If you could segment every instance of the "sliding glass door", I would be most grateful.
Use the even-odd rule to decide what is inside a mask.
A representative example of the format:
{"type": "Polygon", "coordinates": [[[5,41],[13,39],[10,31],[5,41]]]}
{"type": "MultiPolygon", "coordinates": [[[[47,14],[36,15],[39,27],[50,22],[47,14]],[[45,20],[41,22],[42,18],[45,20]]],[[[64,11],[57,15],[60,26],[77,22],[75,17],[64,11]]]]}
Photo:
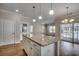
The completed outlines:
{"type": "Polygon", "coordinates": [[[78,55],[79,57],[79,23],[75,23],[73,24],[61,24],[60,27],[60,36],[61,42],[60,46],[61,44],[60,49],[60,55],[65,55],[63,56],[67,55],[66,56],[70,55],[68,56],[74,55],[78,55]]]}
{"type": "Polygon", "coordinates": [[[60,27],[60,36],[61,40],[72,42],[77,43],[79,43],[79,23],[75,23],[73,24],[61,24],[60,27]]]}
{"type": "Polygon", "coordinates": [[[75,42],[79,42],[79,23],[75,23],[74,26],[74,40],[75,42]]]}

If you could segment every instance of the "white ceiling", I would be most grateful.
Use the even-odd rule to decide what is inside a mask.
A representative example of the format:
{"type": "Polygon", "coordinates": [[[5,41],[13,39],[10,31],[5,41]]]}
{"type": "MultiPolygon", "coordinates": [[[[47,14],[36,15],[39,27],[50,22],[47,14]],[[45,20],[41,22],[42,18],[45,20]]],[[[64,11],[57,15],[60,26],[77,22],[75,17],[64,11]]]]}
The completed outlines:
{"type": "MultiPolygon", "coordinates": [[[[63,3],[56,3],[52,4],[52,7],[55,12],[56,13],[52,16],[51,17],[48,13],[51,8],[51,4],[49,3],[43,3],[41,4],[42,6],[41,10],[42,9],[41,13],[42,12],[43,19],[44,21],[47,20],[51,22],[52,20],[53,22],[53,19],[66,14],[67,13],[66,8],[66,6],[69,6],[69,12],[73,12],[71,13],[75,12],[78,12],[79,10],[79,4],[77,3],[69,3],[71,4],[63,3]]],[[[32,18],[33,16],[33,5],[37,6],[36,7],[36,18],[38,21],[38,18],[40,10],[40,4],[38,3],[35,4],[31,3],[1,3],[0,5],[0,9],[4,9],[12,12],[17,12],[14,10],[19,9],[19,14],[22,14],[23,16],[32,18]]]]}

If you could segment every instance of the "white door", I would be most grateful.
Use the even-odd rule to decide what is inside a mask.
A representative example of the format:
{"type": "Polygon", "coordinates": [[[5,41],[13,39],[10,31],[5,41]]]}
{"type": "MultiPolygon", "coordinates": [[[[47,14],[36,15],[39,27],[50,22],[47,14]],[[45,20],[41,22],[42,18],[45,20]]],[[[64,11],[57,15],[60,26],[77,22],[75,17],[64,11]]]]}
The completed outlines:
{"type": "Polygon", "coordinates": [[[4,34],[5,44],[10,44],[14,43],[15,39],[14,41],[15,34],[14,29],[14,22],[12,21],[5,21],[4,24],[4,34]]]}
{"type": "Polygon", "coordinates": [[[9,20],[2,20],[4,21],[0,21],[0,29],[1,39],[0,37],[1,42],[0,40],[1,45],[12,44],[14,43],[14,39],[15,35],[14,30],[14,22],[9,20]]]}
{"type": "Polygon", "coordinates": [[[3,42],[3,21],[0,20],[0,46],[3,42]]]}

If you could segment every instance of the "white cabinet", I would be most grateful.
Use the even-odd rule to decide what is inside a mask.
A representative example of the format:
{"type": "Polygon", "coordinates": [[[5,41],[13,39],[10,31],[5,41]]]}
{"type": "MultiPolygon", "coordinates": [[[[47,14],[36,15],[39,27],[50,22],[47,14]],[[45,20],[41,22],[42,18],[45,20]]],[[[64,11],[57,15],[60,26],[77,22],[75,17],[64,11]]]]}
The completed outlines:
{"type": "Polygon", "coordinates": [[[35,43],[30,40],[23,37],[24,41],[23,39],[22,42],[23,47],[28,55],[31,56],[40,56],[41,54],[41,47],[35,43]]]}
{"type": "Polygon", "coordinates": [[[54,56],[55,54],[55,44],[54,43],[44,46],[42,46],[31,40],[27,38],[23,37],[22,45],[26,52],[29,56],[54,56]]]}
{"type": "Polygon", "coordinates": [[[55,54],[55,44],[54,43],[43,47],[41,47],[41,55],[44,56],[54,56],[55,54]]]}
{"type": "Polygon", "coordinates": [[[40,46],[36,43],[35,42],[31,42],[32,46],[32,55],[35,56],[40,56],[41,54],[41,46],[40,46]]]}

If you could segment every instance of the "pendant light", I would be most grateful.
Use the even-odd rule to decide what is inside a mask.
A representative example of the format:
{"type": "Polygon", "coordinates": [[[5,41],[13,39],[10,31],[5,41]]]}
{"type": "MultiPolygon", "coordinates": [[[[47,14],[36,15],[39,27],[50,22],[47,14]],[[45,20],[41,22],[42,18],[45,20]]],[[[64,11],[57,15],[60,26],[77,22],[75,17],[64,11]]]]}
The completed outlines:
{"type": "Polygon", "coordinates": [[[70,23],[74,21],[75,20],[71,18],[70,20],[69,15],[69,9],[68,11],[69,7],[66,7],[67,11],[67,18],[61,21],[62,23],[66,23],[70,22],[70,23]]]}
{"type": "Polygon", "coordinates": [[[68,17],[69,19],[68,11],[69,7],[66,7],[67,11],[67,19],[64,19],[64,22],[67,23],[68,23],[68,17]]]}
{"type": "Polygon", "coordinates": [[[72,19],[68,22],[72,22],[76,20],[72,19]]]}
{"type": "Polygon", "coordinates": [[[54,14],[54,10],[52,8],[52,0],[51,1],[51,10],[49,10],[49,15],[53,15],[54,14]]]}
{"type": "Polygon", "coordinates": [[[39,6],[40,8],[40,16],[37,18],[41,20],[42,19],[41,10],[41,2],[39,6]]]}
{"type": "Polygon", "coordinates": [[[35,15],[35,6],[33,6],[33,20],[31,21],[36,22],[35,15]]]}

